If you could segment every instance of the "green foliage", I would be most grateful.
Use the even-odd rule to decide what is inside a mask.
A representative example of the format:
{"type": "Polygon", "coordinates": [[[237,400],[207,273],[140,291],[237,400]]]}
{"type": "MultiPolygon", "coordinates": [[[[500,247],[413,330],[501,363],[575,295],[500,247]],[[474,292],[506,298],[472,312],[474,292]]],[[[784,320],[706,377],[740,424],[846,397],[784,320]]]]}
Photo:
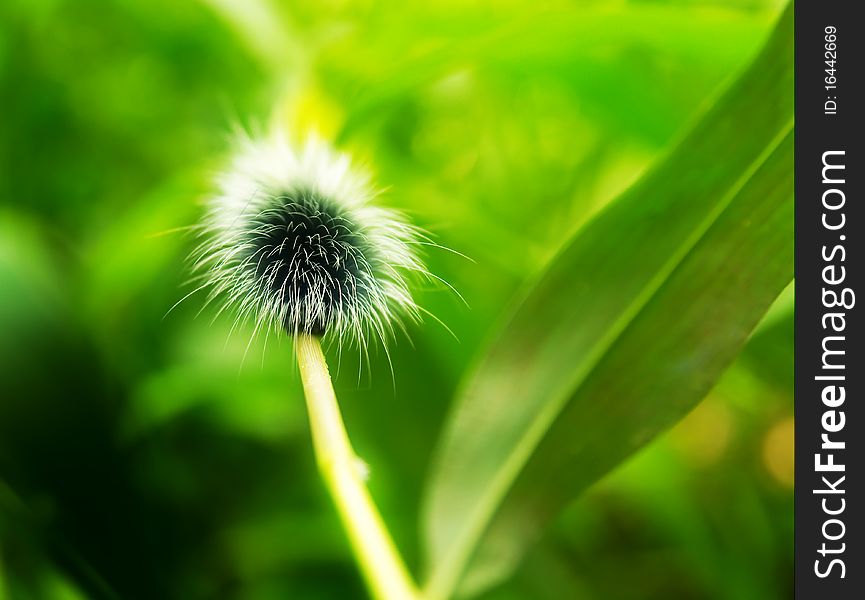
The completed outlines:
{"type": "Polygon", "coordinates": [[[792,278],[793,251],[792,128],[792,11],[788,12],[766,50],[741,79],[662,163],[588,224],[550,264],[525,297],[465,385],[449,425],[431,484],[426,532],[430,541],[432,588],[448,596],[480,537],[485,536],[470,590],[507,575],[522,554],[526,540],[537,536],[542,526],[589,484],[679,419],[705,395],[738,352],[759,319],[792,278]],[[748,136],[731,136],[731,126],[748,132],[748,136]]]}
{"type": "Polygon", "coordinates": [[[0,401],[0,598],[364,598],[363,586],[314,467],[300,387],[286,342],[257,340],[246,353],[249,327],[231,333],[231,315],[216,318],[195,295],[168,311],[190,288],[185,258],[196,241],[190,227],[230,144],[230,127],[265,122],[273,113],[299,129],[315,127],[373,166],[386,204],[405,210],[440,243],[472,258],[428,248],[428,265],[466,297],[468,308],[445,289],[419,290],[419,301],[453,330],[459,342],[432,319],[392,345],[394,382],[384,353],[374,349],[368,363],[331,349],[337,389],[356,448],[372,469],[370,486],[402,550],[419,576],[426,548],[418,530],[425,490],[433,490],[430,516],[458,523],[439,503],[451,497],[451,512],[476,500],[495,464],[539,408],[559,404],[512,487],[499,490],[473,568],[502,582],[482,594],[487,599],[789,597],[792,539],[790,519],[791,311],[789,299],[780,301],[735,357],[748,332],[789,276],[789,208],[781,175],[785,138],[790,99],[781,62],[763,64],[763,77],[716,103],[720,91],[756,57],[780,11],[775,1],[509,2],[404,2],[7,0],[0,3],[0,401]],[[469,389],[486,389],[497,430],[477,428],[477,457],[448,460],[461,426],[452,425],[429,488],[431,461],[453,399],[463,406],[469,389]],[[689,409],[711,387],[708,398],[676,427],[580,495],[576,495],[689,409]],[[512,368],[514,344],[543,352],[544,360],[512,368]],[[698,131],[682,141],[679,134],[700,119],[698,131]],[[518,297],[524,307],[502,325],[518,297]],[[719,128],[722,114],[742,115],[719,128]]]}

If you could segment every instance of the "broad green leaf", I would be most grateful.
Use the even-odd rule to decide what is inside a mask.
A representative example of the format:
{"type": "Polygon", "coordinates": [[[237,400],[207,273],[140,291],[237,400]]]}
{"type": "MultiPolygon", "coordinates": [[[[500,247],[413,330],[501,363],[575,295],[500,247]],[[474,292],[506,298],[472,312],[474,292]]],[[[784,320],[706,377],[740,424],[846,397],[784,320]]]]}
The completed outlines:
{"type": "Polygon", "coordinates": [[[476,592],[510,573],[527,546],[573,497],[678,420],[703,398],[736,355],[771,303],[792,279],[793,260],[792,143],[792,13],[788,8],[763,52],[725,95],[720,98],[666,159],[584,227],[533,285],[464,384],[445,432],[427,492],[424,518],[431,598],[448,597],[457,586],[465,594],[476,592]]]}

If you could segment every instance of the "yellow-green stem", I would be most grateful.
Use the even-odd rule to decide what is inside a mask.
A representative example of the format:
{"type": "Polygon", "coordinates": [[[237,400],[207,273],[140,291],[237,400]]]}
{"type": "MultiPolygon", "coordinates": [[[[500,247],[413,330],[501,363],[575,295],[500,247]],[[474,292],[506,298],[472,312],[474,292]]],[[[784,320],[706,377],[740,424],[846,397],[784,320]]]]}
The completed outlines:
{"type": "Polygon", "coordinates": [[[327,365],[318,337],[300,334],[295,338],[295,347],[307,403],[315,452],[319,469],[347,532],[355,556],[372,595],[379,600],[418,600],[419,594],[392,540],[359,472],[359,461],[352,448],[346,432],[332,385],[327,365]]]}

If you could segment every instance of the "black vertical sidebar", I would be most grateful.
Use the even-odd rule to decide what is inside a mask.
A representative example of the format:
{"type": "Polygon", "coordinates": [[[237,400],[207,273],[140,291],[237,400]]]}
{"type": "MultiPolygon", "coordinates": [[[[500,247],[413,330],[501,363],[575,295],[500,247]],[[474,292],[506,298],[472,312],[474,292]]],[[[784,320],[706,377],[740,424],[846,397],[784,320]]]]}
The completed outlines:
{"type": "Polygon", "coordinates": [[[795,535],[795,596],[802,600],[837,600],[865,598],[865,497],[861,480],[865,479],[865,362],[862,350],[865,343],[865,303],[863,239],[865,229],[862,113],[865,109],[861,80],[865,65],[865,22],[857,18],[862,3],[846,0],[799,0],[795,2],[795,139],[796,265],[795,404],[796,426],[795,535]]]}

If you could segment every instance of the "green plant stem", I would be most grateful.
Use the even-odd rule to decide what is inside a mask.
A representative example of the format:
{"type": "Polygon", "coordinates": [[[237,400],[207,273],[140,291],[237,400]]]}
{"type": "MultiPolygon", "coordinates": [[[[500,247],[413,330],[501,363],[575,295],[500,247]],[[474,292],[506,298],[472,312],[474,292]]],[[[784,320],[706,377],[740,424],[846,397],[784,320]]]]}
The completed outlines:
{"type": "Polygon", "coordinates": [[[295,338],[295,348],[308,408],[315,453],[319,469],[347,532],[355,556],[372,595],[379,600],[418,600],[419,594],[395,546],[359,472],[359,461],[350,444],[333,388],[325,358],[318,337],[301,334],[295,338]]]}

